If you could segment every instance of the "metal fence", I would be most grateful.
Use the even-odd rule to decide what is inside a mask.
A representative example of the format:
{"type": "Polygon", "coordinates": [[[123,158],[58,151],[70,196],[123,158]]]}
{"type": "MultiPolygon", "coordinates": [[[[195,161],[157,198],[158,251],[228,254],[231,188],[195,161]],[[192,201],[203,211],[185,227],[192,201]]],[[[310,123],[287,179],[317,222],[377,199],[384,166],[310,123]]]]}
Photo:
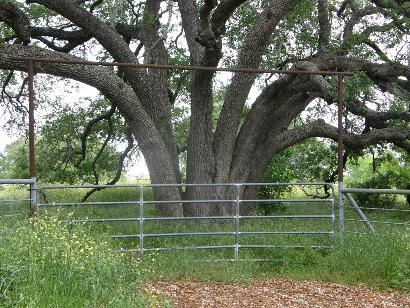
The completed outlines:
{"type": "MultiPolygon", "coordinates": [[[[345,188],[340,184],[337,204],[333,185],[326,183],[259,183],[227,184],[168,184],[120,185],[45,186],[37,189],[35,178],[22,180],[0,180],[0,185],[14,185],[23,186],[23,195],[27,192],[28,198],[21,198],[21,194],[7,198],[0,198],[0,218],[6,218],[17,215],[26,215],[29,208],[31,215],[42,214],[43,209],[60,210],[60,219],[67,223],[87,223],[97,227],[102,232],[108,232],[113,240],[121,242],[118,247],[125,251],[138,253],[142,255],[147,252],[172,251],[223,251],[222,256],[227,260],[237,261],[244,260],[256,260],[248,257],[252,252],[264,250],[309,248],[316,249],[331,249],[335,246],[337,213],[339,218],[339,232],[368,232],[389,231],[396,227],[410,227],[410,209],[404,204],[388,208],[380,207],[360,206],[351,195],[361,193],[410,195],[410,190],[345,188]],[[178,188],[183,192],[190,188],[206,187],[214,189],[225,189],[224,198],[209,198],[205,200],[154,200],[152,189],[166,187],[178,188]],[[162,207],[176,204],[195,206],[207,206],[216,204],[229,206],[229,215],[216,216],[160,217],[156,211],[162,207]],[[244,191],[249,188],[278,190],[294,189],[296,197],[289,198],[263,197],[253,198],[245,197],[244,191]],[[329,197],[320,197],[316,194],[307,194],[306,189],[316,190],[325,188],[331,193],[329,197]],[[89,201],[81,202],[81,197],[91,189],[98,190],[89,201]],[[253,208],[248,213],[243,214],[244,207],[253,208]]],[[[284,195],[289,196],[289,190],[284,195]]]]}
{"type": "Polygon", "coordinates": [[[128,241],[121,250],[139,253],[165,251],[195,251],[200,250],[225,251],[221,254],[226,261],[253,260],[246,251],[255,250],[290,249],[309,247],[315,249],[333,249],[336,231],[336,214],[334,193],[332,184],[321,183],[247,183],[245,184],[214,184],[124,185],[106,186],[102,185],[74,186],[43,186],[40,190],[43,201],[39,205],[40,214],[42,209],[69,209],[73,216],[69,222],[76,223],[111,224],[112,239],[128,241]],[[225,199],[191,200],[153,200],[151,188],[177,187],[183,190],[194,187],[223,188],[230,192],[225,199]],[[269,187],[274,190],[299,187],[325,187],[331,192],[331,198],[317,199],[300,194],[297,198],[288,199],[280,198],[250,199],[242,197],[242,192],[248,188],[269,187]],[[218,204],[230,205],[230,214],[222,216],[157,217],[154,207],[176,204],[199,206],[218,204]],[[113,201],[94,201],[80,202],[61,198],[59,191],[71,196],[76,195],[67,191],[80,190],[84,191],[88,189],[97,189],[105,191],[106,196],[112,197],[113,201]],[[261,213],[254,209],[267,207],[273,208],[273,213],[261,213]],[[242,208],[252,205],[252,212],[242,216],[242,208]],[[131,199],[119,201],[123,196],[134,193],[131,199]]]}
{"type": "Polygon", "coordinates": [[[36,182],[35,178],[31,179],[0,179],[0,189],[2,189],[6,186],[16,186],[17,190],[4,195],[0,199],[0,218],[5,219],[17,216],[26,215],[29,211],[32,215],[36,215],[37,203],[36,204],[37,197],[36,182]]]}
{"type": "Polygon", "coordinates": [[[404,201],[400,207],[394,206],[389,207],[372,205],[362,206],[355,201],[352,194],[393,195],[410,195],[410,190],[396,189],[380,189],[346,188],[342,186],[338,188],[340,192],[339,203],[339,207],[340,229],[341,233],[348,232],[353,232],[360,233],[365,230],[352,227],[352,224],[365,226],[367,230],[373,233],[380,231],[380,226],[388,227],[391,230],[396,227],[401,227],[410,228],[410,208],[406,206],[404,201]],[[342,199],[344,196],[347,203],[347,208],[342,199]],[[349,224],[351,224],[346,228],[345,224],[349,224]]]}

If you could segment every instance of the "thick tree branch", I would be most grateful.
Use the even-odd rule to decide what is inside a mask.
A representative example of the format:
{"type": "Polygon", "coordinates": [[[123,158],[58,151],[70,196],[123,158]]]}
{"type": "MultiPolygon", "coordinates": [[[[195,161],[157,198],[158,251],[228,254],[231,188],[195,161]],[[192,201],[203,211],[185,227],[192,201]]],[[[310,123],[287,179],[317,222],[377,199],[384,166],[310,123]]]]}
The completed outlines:
{"type": "MultiPolygon", "coordinates": [[[[247,181],[253,181],[256,179],[261,178],[273,155],[291,146],[304,141],[309,138],[317,137],[328,138],[337,141],[338,133],[338,128],[328,124],[323,120],[320,119],[304,125],[288,130],[276,135],[271,135],[271,137],[265,144],[264,151],[257,153],[251,162],[250,171],[247,181]]],[[[383,142],[390,142],[395,143],[410,139],[410,128],[401,127],[399,128],[388,128],[372,130],[367,133],[361,135],[345,133],[344,138],[344,142],[345,146],[354,151],[359,151],[371,145],[383,142]]]]}
{"type": "Polygon", "coordinates": [[[364,72],[371,78],[377,80],[377,78],[402,77],[410,78],[410,67],[400,64],[401,63],[387,64],[375,63],[368,60],[358,58],[341,56],[331,55],[327,54],[311,59],[312,62],[315,62],[318,67],[322,69],[337,70],[342,70],[346,71],[353,70],[359,70],[364,72]]]}
{"type": "MultiPolygon", "coordinates": [[[[288,147],[296,144],[309,138],[318,137],[327,138],[336,141],[338,140],[338,128],[328,124],[323,120],[317,120],[302,126],[286,131],[272,139],[272,144],[271,148],[275,150],[275,153],[288,147]]],[[[344,136],[343,141],[346,146],[353,150],[360,150],[377,143],[384,142],[391,142],[391,143],[408,140],[410,137],[410,127],[393,127],[395,128],[374,129],[367,133],[361,135],[344,132],[344,136]]]]}
{"type": "MultiPolygon", "coordinates": [[[[240,181],[246,179],[246,175],[249,169],[242,166],[249,166],[249,162],[255,157],[264,151],[265,144],[271,137],[279,134],[283,131],[287,129],[290,124],[306,107],[316,96],[316,92],[321,92],[326,86],[324,78],[320,76],[303,76],[287,75],[277,80],[267,87],[257,99],[253,105],[237,137],[229,176],[231,181],[240,181]]],[[[295,68],[300,69],[314,70],[315,66],[310,63],[301,63],[295,68]]]]}
{"type": "Polygon", "coordinates": [[[342,17],[342,16],[345,11],[347,7],[352,1],[353,0],[343,0],[343,1],[340,6],[338,10],[337,11],[337,15],[338,17],[342,17]]]}
{"type": "Polygon", "coordinates": [[[4,22],[12,28],[21,42],[26,45],[30,42],[30,23],[29,19],[22,10],[21,10],[14,4],[10,1],[6,0],[0,0],[0,21],[4,22]]]}
{"type": "MultiPolygon", "coordinates": [[[[213,138],[212,131],[213,87],[213,72],[197,71],[192,73],[191,84],[191,108],[190,131],[188,139],[188,147],[187,180],[191,182],[212,182],[215,173],[214,158],[214,154],[212,150],[212,142],[213,138]]],[[[223,26],[220,22],[226,22],[237,7],[241,5],[243,1],[236,1],[236,3],[231,3],[231,1],[222,1],[217,8],[217,0],[205,0],[199,11],[199,32],[196,41],[201,44],[204,48],[199,64],[203,66],[217,66],[222,56],[222,41],[221,36],[224,31],[220,31],[223,26]],[[217,34],[214,30],[211,19],[212,13],[215,8],[217,13],[215,22],[219,24],[217,34]]],[[[189,188],[188,195],[191,193],[189,188]]]]}
{"type": "Polygon", "coordinates": [[[182,26],[184,30],[188,47],[189,49],[191,60],[191,64],[198,65],[203,57],[204,49],[196,40],[200,27],[199,15],[197,6],[195,0],[178,0],[179,10],[181,15],[182,21],[182,26]]]}
{"type": "MultiPolygon", "coordinates": [[[[113,185],[117,183],[120,180],[124,166],[125,159],[126,159],[129,153],[130,153],[134,146],[134,141],[131,130],[127,128],[126,133],[126,135],[128,144],[126,148],[121,154],[119,157],[118,162],[118,166],[117,171],[113,179],[104,185],[113,185]]],[[[98,191],[102,190],[104,188],[94,188],[92,189],[86,193],[80,202],[84,202],[93,194],[98,191]]]]}
{"type": "Polygon", "coordinates": [[[92,168],[95,179],[95,185],[99,185],[99,175],[97,169],[97,162],[100,158],[107,146],[113,135],[113,125],[111,117],[107,119],[108,123],[108,131],[103,143],[94,158],[91,164],[91,168],[92,168]]]}
{"type": "Polygon", "coordinates": [[[230,17],[231,17],[235,10],[249,0],[222,0],[215,9],[212,14],[211,19],[211,23],[212,31],[217,37],[221,35],[225,34],[226,28],[226,23],[230,17]]]}
{"type": "Polygon", "coordinates": [[[326,49],[326,48],[329,43],[331,32],[331,27],[329,13],[329,7],[328,0],[318,0],[318,9],[319,29],[319,33],[318,52],[321,53],[327,50],[326,49]]]}
{"type": "Polygon", "coordinates": [[[347,53],[352,45],[351,38],[353,34],[353,30],[355,25],[360,22],[362,18],[369,15],[376,14],[380,12],[380,9],[370,5],[364,8],[354,12],[350,17],[350,18],[346,23],[343,32],[343,39],[341,47],[341,52],[343,55],[347,53]]]}
{"type": "Polygon", "coordinates": [[[405,121],[410,122],[410,112],[404,112],[386,111],[384,112],[380,111],[376,111],[369,108],[362,103],[355,101],[350,100],[345,102],[345,105],[348,110],[354,114],[359,116],[364,117],[372,121],[380,121],[397,120],[401,120],[405,121]]]}
{"type": "Polygon", "coordinates": [[[370,1],[380,8],[391,9],[392,9],[396,11],[400,14],[402,14],[408,18],[410,18],[410,7],[407,5],[405,0],[388,0],[390,1],[382,0],[372,0],[370,1]]]}
{"type": "Polygon", "coordinates": [[[80,29],[82,30],[74,30],[70,31],[58,28],[48,27],[32,27],[32,29],[31,33],[33,37],[43,36],[50,37],[60,40],[73,41],[78,41],[82,40],[85,41],[91,38],[91,36],[87,31],[80,29]]]}
{"type": "MultiPolygon", "coordinates": [[[[228,90],[220,115],[214,135],[213,144],[213,150],[217,164],[216,168],[219,172],[215,177],[215,181],[225,181],[228,175],[235,143],[235,139],[240,123],[241,113],[252,86],[256,77],[256,74],[238,74],[234,75],[228,90]]],[[[273,30],[282,18],[294,8],[299,1],[295,0],[289,0],[287,1],[272,1],[265,8],[252,28],[247,35],[239,53],[238,67],[255,68],[259,67],[273,30]]]]}
{"type": "Polygon", "coordinates": [[[216,7],[217,3],[217,0],[204,0],[203,4],[199,10],[200,24],[200,33],[205,32],[211,31],[210,20],[210,16],[212,12],[212,10],[216,7]]]}
{"type": "Polygon", "coordinates": [[[76,162],[76,166],[80,166],[81,162],[85,160],[87,147],[87,139],[91,132],[94,126],[98,123],[104,120],[109,120],[114,114],[116,109],[115,105],[112,105],[109,111],[108,111],[89,121],[84,129],[84,130],[80,137],[81,145],[81,157],[77,163],[76,162]]]}
{"type": "MultiPolygon", "coordinates": [[[[109,51],[116,61],[123,62],[137,62],[137,60],[120,34],[116,30],[76,4],[72,1],[66,0],[58,1],[58,2],[51,0],[27,0],[28,3],[35,3],[40,4],[68,19],[76,25],[87,32],[99,41],[101,45],[105,47],[109,51]]],[[[135,77],[131,79],[142,82],[148,82],[146,74],[143,69],[131,70],[127,70],[132,77],[135,77]]],[[[134,84],[136,91],[141,84],[137,85],[134,84]]]]}

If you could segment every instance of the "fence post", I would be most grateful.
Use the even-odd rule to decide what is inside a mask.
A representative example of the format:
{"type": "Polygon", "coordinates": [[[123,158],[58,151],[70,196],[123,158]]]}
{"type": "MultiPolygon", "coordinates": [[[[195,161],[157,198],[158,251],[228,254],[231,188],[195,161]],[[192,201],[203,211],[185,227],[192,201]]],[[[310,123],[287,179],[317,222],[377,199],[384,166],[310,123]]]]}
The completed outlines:
{"type": "Polygon", "coordinates": [[[342,191],[344,187],[343,186],[343,182],[339,181],[338,184],[338,197],[339,215],[339,227],[341,235],[342,237],[343,235],[345,226],[344,225],[344,208],[343,195],[342,191]]]}
{"type": "Polygon", "coordinates": [[[38,208],[38,199],[36,181],[36,177],[32,177],[33,182],[30,185],[30,217],[35,217],[37,216],[38,208]]]}
{"type": "Polygon", "coordinates": [[[336,234],[337,230],[336,223],[336,200],[335,189],[333,185],[334,184],[329,184],[329,186],[332,192],[332,198],[333,200],[331,204],[332,216],[332,223],[333,241],[334,246],[336,243],[336,234]]]}
{"type": "Polygon", "coordinates": [[[236,191],[235,210],[235,253],[234,257],[235,261],[239,261],[239,242],[240,222],[240,190],[241,184],[237,184],[236,187],[236,191]]]}
{"type": "Polygon", "coordinates": [[[144,253],[144,186],[142,185],[139,186],[140,190],[140,194],[139,209],[139,224],[140,238],[139,236],[140,246],[139,248],[140,252],[140,256],[143,257],[144,253]]]}

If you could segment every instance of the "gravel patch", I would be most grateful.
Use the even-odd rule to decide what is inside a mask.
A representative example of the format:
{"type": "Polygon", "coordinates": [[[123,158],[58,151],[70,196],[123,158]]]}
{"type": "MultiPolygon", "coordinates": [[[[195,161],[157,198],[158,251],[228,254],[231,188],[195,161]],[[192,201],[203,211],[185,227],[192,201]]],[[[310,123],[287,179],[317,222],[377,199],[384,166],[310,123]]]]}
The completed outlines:
{"type": "Polygon", "coordinates": [[[326,282],[279,279],[269,279],[250,284],[203,283],[187,281],[159,281],[151,283],[147,289],[156,294],[161,294],[173,302],[176,307],[245,307],[249,308],[258,307],[410,307],[410,295],[391,292],[378,292],[363,286],[349,286],[326,282]]]}

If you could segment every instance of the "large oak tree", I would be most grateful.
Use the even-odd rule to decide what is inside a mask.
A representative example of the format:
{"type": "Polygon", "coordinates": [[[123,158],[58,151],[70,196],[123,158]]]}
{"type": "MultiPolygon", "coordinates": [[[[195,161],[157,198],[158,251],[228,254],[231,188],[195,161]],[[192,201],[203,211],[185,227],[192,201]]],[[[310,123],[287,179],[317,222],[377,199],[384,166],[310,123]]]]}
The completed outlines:
{"type": "MultiPolygon", "coordinates": [[[[167,64],[176,63],[204,66],[230,65],[245,68],[353,71],[357,73],[347,84],[345,120],[356,124],[346,129],[344,143],[353,152],[381,142],[388,142],[409,150],[410,129],[408,125],[410,113],[406,110],[410,91],[408,49],[410,8],[409,1],[401,0],[201,0],[140,0],[32,0],[22,1],[0,0],[0,18],[4,37],[0,45],[0,68],[9,71],[26,71],[26,63],[9,60],[14,56],[68,59],[85,59],[95,57],[118,62],[167,64]]],[[[220,111],[215,113],[215,73],[207,71],[186,73],[156,69],[124,68],[117,70],[94,66],[35,63],[35,72],[58,76],[82,82],[98,89],[123,117],[147,163],[152,183],[181,183],[181,174],[179,164],[181,152],[187,152],[186,183],[260,182],[273,155],[308,138],[319,137],[337,139],[337,128],[332,125],[330,113],[335,103],[335,78],[326,76],[277,75],[265,79],[265,86],[256,74],[234,73],[219,96],[220,111]],[[190,116],[187,143],[178,145],[171,112],[183,93],[188,99],[190,116]],[[312,103],[323,112],[310,112],[308,120],[296,121],[312,103]],[[247,106],[247,101],[256,82],[261,93],[247,106]]],[[[155,189],[157,199],[225,198],[229,192],[223,188],[189,188],[184,192],[177,188],[155,189]]],[[[221,204],[200,206],[175,204],[161,207],[161,215],[224,215],[230,212],[228,205],[221,204]]],[[[251,197],[256,191],[249,189],[242,192],[251,197]]]]}

